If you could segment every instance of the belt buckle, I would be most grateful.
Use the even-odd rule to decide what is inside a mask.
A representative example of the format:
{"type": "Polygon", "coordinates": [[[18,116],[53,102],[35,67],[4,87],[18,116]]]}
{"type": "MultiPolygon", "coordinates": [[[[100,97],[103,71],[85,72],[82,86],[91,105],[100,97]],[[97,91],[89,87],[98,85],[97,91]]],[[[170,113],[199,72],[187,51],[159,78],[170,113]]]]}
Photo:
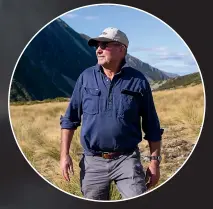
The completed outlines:
{"type": "Polygon", "coordinates": [[[109,152],[103,152],[102,155],[103,158],[107,159],[111,159],[111,155],[110,157],[109,152]]]}

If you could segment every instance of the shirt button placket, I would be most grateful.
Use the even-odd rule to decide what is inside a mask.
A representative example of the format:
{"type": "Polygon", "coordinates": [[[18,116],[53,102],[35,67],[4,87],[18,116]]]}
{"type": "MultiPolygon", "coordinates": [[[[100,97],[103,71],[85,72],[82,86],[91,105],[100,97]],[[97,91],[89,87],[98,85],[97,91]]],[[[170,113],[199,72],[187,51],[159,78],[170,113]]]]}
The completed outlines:
{"type": "MultiPolygon", "coordinates": [[[[108,101],[108,111],[111,112],[112,108],[112,87],[113,87],[111,83],[109,90],[108,101]]],[[[110,113],[110,115],[111,115],[111,114],[110,113]]]]}

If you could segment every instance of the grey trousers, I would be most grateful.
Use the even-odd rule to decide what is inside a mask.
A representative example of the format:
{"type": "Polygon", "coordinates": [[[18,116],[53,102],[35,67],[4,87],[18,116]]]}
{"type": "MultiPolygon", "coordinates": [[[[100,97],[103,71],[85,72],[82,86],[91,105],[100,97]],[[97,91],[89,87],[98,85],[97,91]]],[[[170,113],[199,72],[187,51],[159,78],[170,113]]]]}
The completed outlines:
{"type": "Polygon", "coordinates": [[[109,200],[109,196],[110,182],[114,181],[118,190],[122,196],[122,199],[133,197],[137,196],[143,193],[147,190],[145,182],[145,175],[140,159],[140,155],[138,149],[131,154],[119,156],[117,159],[105,159],[101,157],[97,156],[85,156],[84,154],[79,164],[80,168],[81,168],[80,175],[81,190],[85,198],[96,200],[109,200]]]}

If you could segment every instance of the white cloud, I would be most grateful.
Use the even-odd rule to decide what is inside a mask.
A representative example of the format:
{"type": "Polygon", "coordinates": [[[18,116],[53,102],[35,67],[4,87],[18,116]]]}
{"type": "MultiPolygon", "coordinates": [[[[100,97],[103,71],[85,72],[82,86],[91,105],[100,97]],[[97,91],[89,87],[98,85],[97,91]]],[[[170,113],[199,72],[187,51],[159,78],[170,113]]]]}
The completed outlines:
{"type": "Polygon", "coordinates": [[[153,48],[139,47],[131,47],[130,49],[130,53],[139,52],[147,51],[148,52],[159,52],[157,53],[161,52],[162,53],[167,51],[168,50],[167,47],[157,47],[153,48]]]}
{"type": "Polygon", "coordinates": [[[80,17],[86,20],[92,20],[99,19],[99,17],[97,16],[87,15],[89,16],[81,16],[77,14],[71,13],[69,13],[67,14],[63,17],[71,19],[75,18],[80,17]]]}
{"type": "Polygon", "coordinates": [[[159,64],[163,63],[168,62],[178,63],[185,66],[194,66],[196,65],[196,61],[195,61],[190,53],[177,52],[171,51],[166,47],[162,46],[158,47],[152,48],[136,47],[130,49],[130,54],[135,52],[137,53],[142,52],[146,53],[147,56],[151,62],[155,64],[159,64]]]}
{"type": "Polygon", "coordinates": [[[72,18],[70,19],[75,18],[79,16],[76,14],[68,13],[70,14],[66,14],[65,17],[68,18],[72,18]]]}
{"type": "Polygon", "coordinates": [[[172,51],[167,48],[168,47],[160,46],[162,47],[148,48],[139,47],[131,48],[130,51],[130,55],[132,52],[134,57],[136,55],[136,57],[152,66],[164,71],[176,73],[181,74],[186,74],[191,72],[197,72],[198,68],[196,64],[196,61],[190,53],[185,53],[176,51],[172,51]],[[136,54],[134,55],[134,51],[136,54]]]}
{"type": "Polygon", "coordinates": [[[88,20],[94,20],[100,18],[97,16],[85,16],[85,19],[88,20]]]}

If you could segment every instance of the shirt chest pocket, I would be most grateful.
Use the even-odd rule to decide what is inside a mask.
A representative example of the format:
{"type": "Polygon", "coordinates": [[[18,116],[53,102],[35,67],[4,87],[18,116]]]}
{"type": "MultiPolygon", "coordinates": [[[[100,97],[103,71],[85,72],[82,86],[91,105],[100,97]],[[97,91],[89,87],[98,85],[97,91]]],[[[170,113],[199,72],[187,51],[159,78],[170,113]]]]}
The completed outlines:
{"type": "Polygon", "coordinates": [[[133,119],[140,116],[139,112],[140,104],[142,96],[142,93],[139,91],[135,91],[126,89],[122,89],[121,91],[119,104],[118,111],[118,117],[121,118],[126,119],[128,120],[133,119]]]}
{"type": "Polygon", "coordinates": [[[100,89],[84,87],[83,92],[83,96],[82,109],[84,113],[91,114],[98,114],[99,112],[99,107],[100,93],[101,93],[100,89]]]}

